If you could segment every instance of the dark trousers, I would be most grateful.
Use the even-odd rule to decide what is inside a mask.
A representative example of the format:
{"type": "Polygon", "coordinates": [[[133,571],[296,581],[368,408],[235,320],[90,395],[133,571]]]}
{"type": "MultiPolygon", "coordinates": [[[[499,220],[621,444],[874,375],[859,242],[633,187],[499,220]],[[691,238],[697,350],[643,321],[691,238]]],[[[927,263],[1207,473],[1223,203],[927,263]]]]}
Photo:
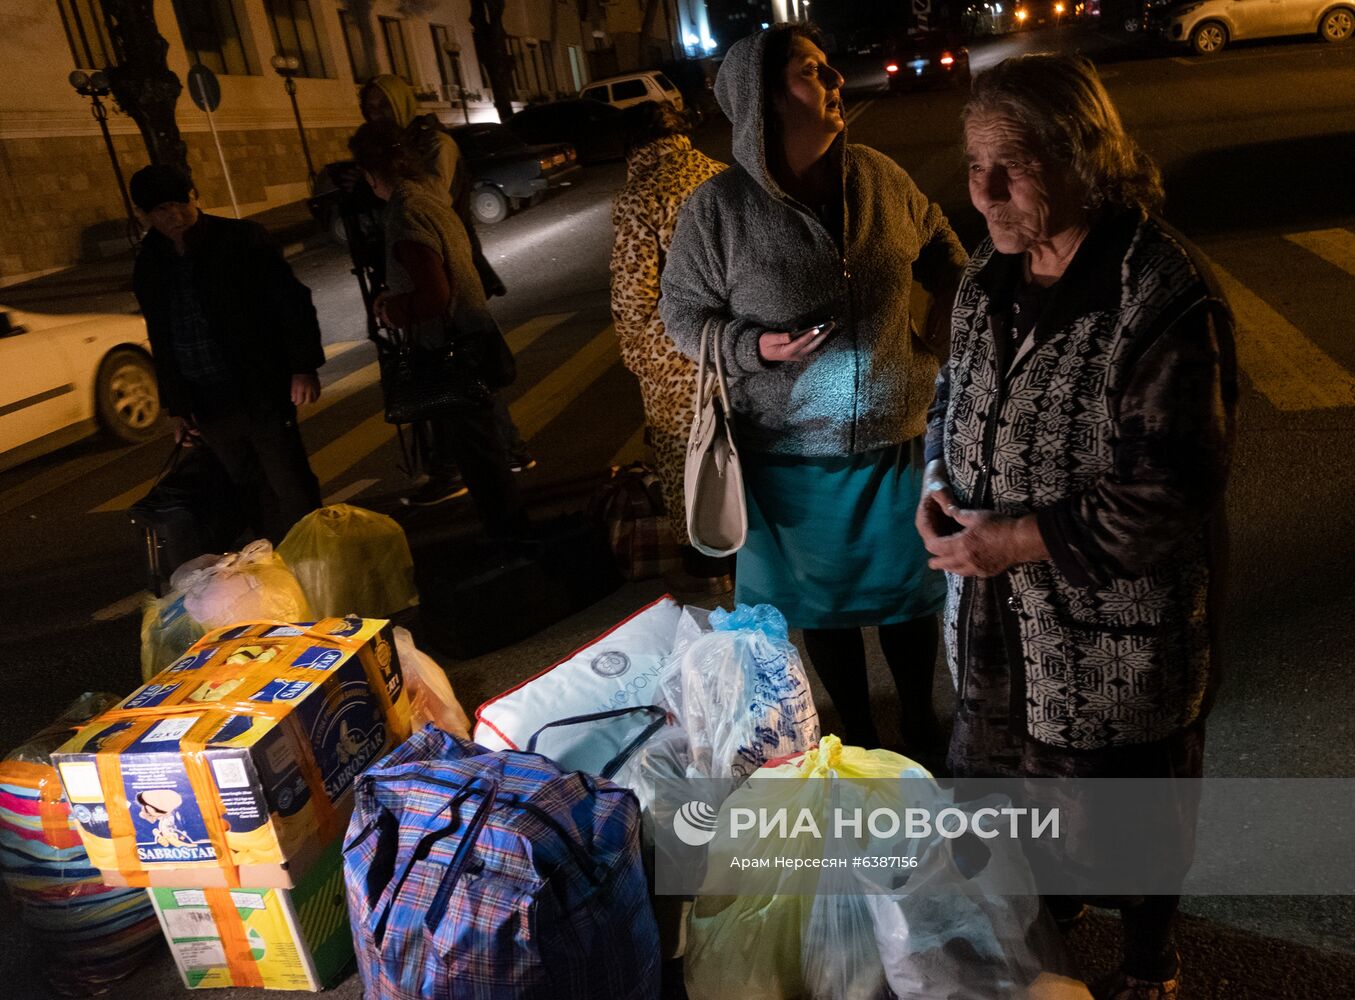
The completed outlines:
{"type": "Polygon", "coordinates": [[[449,415],[430,421],[432,447],[429,462],[429,477],[449,476],[459,469],[481,520],[490,537],[503,538],[521,534],[525,526],[525,517],[516,481],[508,466],[508,454],[494,408],[469,413],[449,415]]]}
{"type": "Polygon", "coordinates": [[[247,521],[257,534],[278,544],[298,519],[322,505],[319,483],[310,467],[293,405],[261,404],[218,410],[209,408],[195,414],[195,424],[204,441],[219,458],[238,491],[247,521]]]}
{"type": "Polygon", "coordinates": [[[525,454],[527,446],[511,417],[508,408],[501,394],[497,393],[494,396],[493,413],[494,421],[505,450],[507,456],[525,454]]]}

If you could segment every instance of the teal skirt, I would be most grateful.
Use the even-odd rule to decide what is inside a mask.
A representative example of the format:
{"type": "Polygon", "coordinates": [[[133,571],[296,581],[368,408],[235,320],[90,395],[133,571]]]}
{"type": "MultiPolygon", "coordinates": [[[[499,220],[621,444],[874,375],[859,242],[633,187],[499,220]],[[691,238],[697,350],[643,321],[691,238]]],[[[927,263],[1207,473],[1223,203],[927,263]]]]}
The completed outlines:
{"type": "Polygon", "coordinates": [[[770,603],[781,610],[793,628],[846,628],[898,623],[937,613],[944,601],[944,577],[927,566],[928,555],[913,524],[923,473],[921,439],[885,449],[847,457],[809,458],[745,452],[740,454],[748,503],[749,537],[737,556],[736,601],[747,604],[770,603]]]}

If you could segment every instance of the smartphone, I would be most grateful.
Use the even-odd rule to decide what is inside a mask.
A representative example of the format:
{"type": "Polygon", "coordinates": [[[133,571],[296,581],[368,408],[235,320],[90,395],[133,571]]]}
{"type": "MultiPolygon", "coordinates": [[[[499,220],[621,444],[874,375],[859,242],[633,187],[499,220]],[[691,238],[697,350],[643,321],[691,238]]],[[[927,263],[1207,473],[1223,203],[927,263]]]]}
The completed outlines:
{"type": "Polygon", "coordinates": [[[821,338],[831,331],[835,326],[835,321],[829,320],[824,322],[795,332],[791,334],[792,341],[798,341],[802,338],[806,337],[821,338]]]}

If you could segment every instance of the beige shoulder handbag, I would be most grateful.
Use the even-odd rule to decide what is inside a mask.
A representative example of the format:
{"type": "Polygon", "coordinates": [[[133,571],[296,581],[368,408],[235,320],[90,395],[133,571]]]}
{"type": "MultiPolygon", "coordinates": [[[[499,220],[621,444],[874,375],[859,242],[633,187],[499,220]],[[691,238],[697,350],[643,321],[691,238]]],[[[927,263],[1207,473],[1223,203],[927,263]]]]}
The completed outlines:
{"type": "Polygon", "coordinates": [[[703,554],[719,558],[732,554],[744,545],[747,535],[747,506],[739,457],[732,433],[731,413],[720,347],[721,320],[712,317],[702,329],[695,397],[695,416],[687,447],[684,484],[688,533],[692,545],[703,554]],[[708,369],[708,361],[713,358],[713,372],[708,369]]]}

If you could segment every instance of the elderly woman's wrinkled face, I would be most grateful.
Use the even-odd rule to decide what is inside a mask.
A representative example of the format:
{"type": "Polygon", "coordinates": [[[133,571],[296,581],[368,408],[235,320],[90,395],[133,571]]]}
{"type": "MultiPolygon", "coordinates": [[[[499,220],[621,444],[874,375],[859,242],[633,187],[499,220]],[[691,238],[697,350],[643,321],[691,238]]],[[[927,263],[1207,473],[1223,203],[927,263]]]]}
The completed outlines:
{"type": "Polygon", "coordinates": [[[790,59],[784,72],[783,92],[774,97],[773,105],[778,115],[783,133],[787,136],[830,140],[845,128],[844,108],[840,92],[844,77],[829,65],[827,57],[814,43],[798,35],[792,41],[790,59]]]}
{"type": "Polygon", "coordinates": [[[1018,122],[1004,114],[974,114],[965,124],[965,140],[969,191],[973,205],[987,220],[989,232],[997,251],[1010,254],[1023,253],[1077,225],[1085,215],[1080,188],[1068,169],[1043,162],[1018,122]]]}

